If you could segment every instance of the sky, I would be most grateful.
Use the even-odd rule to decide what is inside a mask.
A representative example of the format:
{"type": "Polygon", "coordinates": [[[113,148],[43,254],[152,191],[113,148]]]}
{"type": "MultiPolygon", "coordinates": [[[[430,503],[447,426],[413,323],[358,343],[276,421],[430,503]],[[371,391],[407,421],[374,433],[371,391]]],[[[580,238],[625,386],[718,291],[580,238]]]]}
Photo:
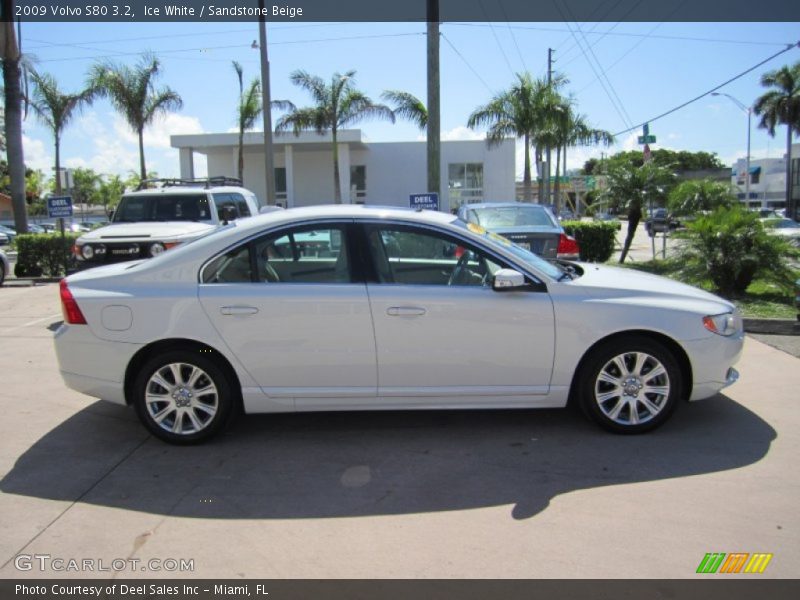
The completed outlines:
{"type": "MultiPolygon", "coordinates": [[[[554,48],[554,70],[569,79],[562,92],[572,96],[579,111],[594,126],[616,134],[648,120],[657,141],[651,148],[715,152],[727,166],[746,155],[747,115],[725,96],[705,97],[660,120],[651,119],[722,84],[800,40],[800,23],[494,23],[441,23],[441,123],[443,140],[484,139],[485,131],[466,128],[470,113],[513,83],[515,73],[526,71],[537,77],[547,74],[547,48],[554,48]]],[[[135,63],[143,52],[154,52],[163,65],[159,85],[167,85],[182,95],[183,108],[160,119],[145,132],[145,152],[148,169],[166,177],[179,175],[178,152],[170,147],[170,135],[235,131],[238,82],[231,63],[234,59],[243,65],[246,82],[259,75],[259,51],[250,46],[258,37],[258,24],[250,23],[22,23],[22,50],[33,57],[37,71],[54,74],[64,92],[75,92],[85,85],[87,70],[96,62],[135,63]]],[[[312,103],[306,92],[292,85],[288,75],[298,68],[329,80],[333,73],[356,70],[356,86],[377,102],[385,89],[405,90],[426,99],[426,40],[424,23],[300,23],[270,23],[267,29],[273,99],[287,99],[302,107],[312,103]]],[[[63,166],[88,167],[105,174],[138,172],[137,138],[107,100],[100,99],[77,116],[64,133],[61,152],[63,166]]],[[[52,134],[30,114],[23,124],[25,157],[27,165],[52,174],[54,152],[52,134]]],[[[800,61],[800,50],[796,46],[719,90],[750,106],[765,89],[758,83],[763,72],[800,61]]],[[[425,137],[412,123],[367,120],[357,125],[370,142],[423,140],[425,137]]],[[[638,148],[639,129],[618,135],[615,146],[569,149],[568,168],[577,169],[590,157],[638,148]]],[[[770,139],[753,116],[751,152],[752,158],[781,158],[785,151],[785,128],[770,139]]],[[[518,144],[516,172],[520,180],[523,172],[522,147],[518,144]]],[[[204,174],[204,161],[197,157],[196,172],[204,174]]],[[[283,113],[275,110],[273,122],[283,113]]]]}

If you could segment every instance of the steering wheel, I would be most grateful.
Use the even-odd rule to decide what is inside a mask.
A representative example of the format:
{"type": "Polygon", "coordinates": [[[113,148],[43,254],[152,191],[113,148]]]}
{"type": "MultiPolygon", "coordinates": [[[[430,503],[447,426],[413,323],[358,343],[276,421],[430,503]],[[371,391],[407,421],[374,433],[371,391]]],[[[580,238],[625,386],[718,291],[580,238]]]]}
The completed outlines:
{"type": "Polygon", "coordinates": [[[280,280],[279,276],[273,267],[266,260],[264,263],[264,271],[265,281],[274,283],[275,282],[279,282],[280,280]]]}
{"type": "Polygon", "coordinates": [[[448,286],[455,285],[460,278],[463,274],[465,270],[470,257],[470,252],[466,250],[459,258],[450,275],[447,284],[448,286]]]}

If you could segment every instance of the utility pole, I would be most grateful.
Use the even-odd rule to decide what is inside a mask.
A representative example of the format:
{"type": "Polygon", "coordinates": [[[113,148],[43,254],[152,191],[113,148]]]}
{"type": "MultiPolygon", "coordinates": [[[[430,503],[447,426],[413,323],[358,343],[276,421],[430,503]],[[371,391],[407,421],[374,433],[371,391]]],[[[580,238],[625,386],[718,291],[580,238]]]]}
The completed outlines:
{"type": "Polygon", "coordinates": [[[271,107],[270,76],[264,9],[264,0],[259,0],[259,7],[260,11],[259,24],[260,57],[261,69],[262,104],[264,132],[265,170],[266,196],[266,205],[271,206],[276,204],[274,175],[273,142],[271,107]]]}
{"type": "MultiPolygon", "coordinates": [[[[547,204],[551,204],[551,183],[550,179],[551,163],[551,148],[549,144],[546,147],[546,168],[544,178],[545,200],[547,204]]],[[[547,85],[552,86],[552,66],[553,60],[552,55],[555,50],[549,47],[548,50],[547,85]]]]}
{"type": "Polygon", "coordinates": [[[439,48],[439,0],[427,0],[427,108],[428,112],[427,133],[427,187],[429,193],[436,193],[439,198],[441,207],[440,178],[441,150],[440,145],[440,71],[439,48]]]}

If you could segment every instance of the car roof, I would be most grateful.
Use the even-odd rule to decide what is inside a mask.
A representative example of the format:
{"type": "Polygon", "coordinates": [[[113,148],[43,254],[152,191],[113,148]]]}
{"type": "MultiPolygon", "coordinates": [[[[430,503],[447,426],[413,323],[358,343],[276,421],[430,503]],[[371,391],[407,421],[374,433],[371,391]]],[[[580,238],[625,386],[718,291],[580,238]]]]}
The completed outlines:
{"type": "Polygon", "coordinates": [[[488,208],[501,208],[524,207],[533,207],[543,209],[548,207],[540,204],[517,202],[484,202],[482,203],[471,203],[464,206],[468,209],[472,209],[477,208],[481,209],[488,208]]]}
{"type": "Polygon", "coordinates": [[[124,193],[124,196],[137,195],[155,195],[168,193],[171,194],[192,194],[212,192],[232,192],[252,194],[254,193],[242,187],[232,186],[211,186],[207,187],[203,185],[185,185],[181,186],[165,186],[154,188],[148,188],[140,190],[134,190],[124,193]]]}

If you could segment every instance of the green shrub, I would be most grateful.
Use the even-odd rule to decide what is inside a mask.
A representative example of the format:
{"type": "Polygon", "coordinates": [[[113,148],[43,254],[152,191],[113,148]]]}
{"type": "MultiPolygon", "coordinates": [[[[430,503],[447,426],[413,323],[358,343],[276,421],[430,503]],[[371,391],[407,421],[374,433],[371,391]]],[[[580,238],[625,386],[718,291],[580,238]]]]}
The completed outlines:
{"type": "Polygon", "coordinates": [[[18,277],[29,277],[46,276],[55,277],[63,274],[65,262],[71,258],[71,248],[78,236],[73,234],[67,234],[64,238],[59,234],[23,234],[17,236],[15,240],[18,254],[14,273],[18,277]]]}
{"type": "Polygon", "coordinates": [[[580,260],[587,262],[607,262],[611,257],[615,247],[617,228],[615,223],[599,222],[567,221],[561,223],[568,235],[575,237],[580,247],[580,260]]]}
{"type": "Polygon", "coordinates": [[[683,265],[683,274],[692,281],[710,280],[719,294],[729,297],[743,294],[755,278],[774,284],[785,290],[792,290],[794,274],[786,259],[798,253],[785,239],[768,234],[756,214],[734,206],[730,208],[719,208],[709,215],[703,215],[688,225],[687,231],[681,235],[685,240],[676,257],[683,265]]]}

